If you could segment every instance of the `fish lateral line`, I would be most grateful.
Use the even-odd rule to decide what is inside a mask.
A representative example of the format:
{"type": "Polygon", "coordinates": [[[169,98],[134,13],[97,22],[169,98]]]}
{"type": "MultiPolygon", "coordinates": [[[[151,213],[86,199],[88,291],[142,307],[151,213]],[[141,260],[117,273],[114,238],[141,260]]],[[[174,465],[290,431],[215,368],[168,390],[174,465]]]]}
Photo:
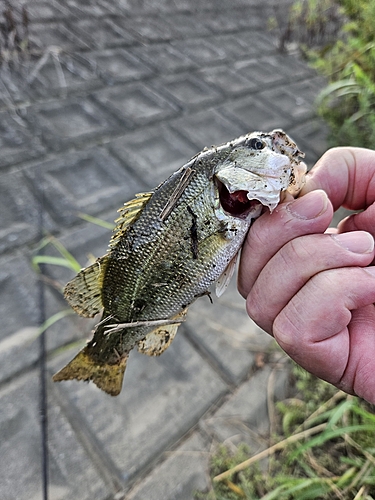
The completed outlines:
{"type": "Polygon", "coordinates": [[[164,207],[159,215],[159,219],[163,222],[168,218],[172,211],[185,189],[189,183],[191,178],[195,172],[192,168],[188,167],[183,174],[178,184],[175,189],[172,193],[168,201],[164,207]]]}

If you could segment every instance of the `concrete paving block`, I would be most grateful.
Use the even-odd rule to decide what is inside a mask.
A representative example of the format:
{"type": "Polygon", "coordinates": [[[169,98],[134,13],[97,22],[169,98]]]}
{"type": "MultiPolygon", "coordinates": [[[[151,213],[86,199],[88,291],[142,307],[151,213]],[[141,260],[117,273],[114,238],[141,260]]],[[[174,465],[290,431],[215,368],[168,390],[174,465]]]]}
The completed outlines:
{"type": "Polygon", "coordinates": [[[132,50],[133,53],[145,61],[148,65],[153,67],[158,73],[163,74],[170,73],[194,68],[198,66],[190,58],[168,43],[156,43],[158,44],[142,45],[138,47],[134,47],[132,50]]]}
{"type": "MultiPolygon", "coordinates": [[[[21,172],[12,172],[0,174],[0,211],[1,215],[0,222],[0,254],[6,252],[33,241],[38,237],[38,225],[40,205],[27,186],[21,172]]],[[[56,226],[47,214],[44,220],[45,228],[50,231],[54,230],[56,226]]]]}
{"type": "Polygon", "coordinates": [[[106,84],[113,85],[111,84],[137,80],[150,76],[153,72],[151,68],[143,63],[128,51],[121,48],[116,49],[111,49],[103,51],[91,53],[90,58],[97,64],[97,72],[106,84]]]}
{"type": "Polygon", "coordinates": [[[266,101],[262,101],[257,94],[252,96],[248,96],[231,101],[218,108],[220,112],[233,121],[244,127],[246,131],[257,131],[255,130],[268,131],[277,128],[284,128],[287,132],[287,127],[292,124],[293,121],[290,116],[286,113],[279,112],[276,108],[266,101]]]}
{"type": "MultiPolygon", "coordinates": [[[[101,227],[93,223],[87,222],[63,235],[58,237],[58,241],[68,250],[79,263],[83,267],[90,265],[93,261],[102,256],[107,252],[109,242],[113,232],[107,228],[101,227]]],[[[72,269],[66,267],[54,265],[45,265],[46,273],[60,284],[61,288],[76,275],[72,269]]],[[[51,243],[44,250],[45,255],[58,257],[60,254],[51,243]]],[[[115,209],[108,212],[110,214],[105,217],[99,217],[109,223],[113,223],[114,219],[118,217],[115,209]]],[[[85,330],[89,332],[89,325],[85,330]]],[[[82,324],[85,325],[85,319],[82,324]]]]}
{"type": "Polygon", "coordinates": [[[69,11],[72,14],[77,17],[81,18],[85,16],[100,18],[112,12],[108,7],[107,3],[103,0],[59,0],[69,11]]]}
{"type": "Polygon", "coordinates": [[[318,159],[328,148],[328,143],[327,139],[329,131],[326,123],[321,119],[315,118],[290,129],[290,133],[300,146],[301,148],[306,154],[305,160],[309,166],[312,166],[318,159]]]}
{"type": "Polygon", "coordinates": [[[233,278],[228,288],[219,299],[212,293],[213,304],[208,303],[208,298],[204,297],[196,301],[189,309],[186,325],[187,332],[196,345],[210,357],[218,368],[223,371],[230,382],[237,385],[248,376],[255,363],[256,353],[268,351],[273,339],[257,326],[247,315],[245,302],[237,290],[235,277],[233,278]]]}
{"type": "Polygon", "coordinates": [[[107,9],[111,11],[112,14],[120,15],[123,14],[127,15],[132,14],[140,14],[146,12],[153,11],[159,7],[160,1],[148,3],[143,0],[142,1],[136,0],[118,0],[114,2],[110,0],[100,0],[101,4],[106,6],[107,9]]]}
{"type": "Polygon", "coordinates": [[[202,491],[207,490],[210,486],[209,476],[208,472],[209,464],[210,450],[208,445],[198,433],[194,433],[190,438],[186,440],[183,444],[174,450],[165,452],[162,456],[165,460],[161,465],[154,468],[149,476],[133,489],[127,497],[128,500],[193,500],[195,491],[202,491]]]}
{"type": "Polygon", "coordinates": [[[316,71],[304,61],[294,54],[287,55],[281,54],[277,54],[274,59],[275,64],[279,66],[283,73],[289,77],[291,83],[290,88],[294,88],[296,86],[295,90],[298,91],[302,90],[307,95],[309,92],[311,95],[311,90],[319,90],[324,80],[322,77],[317,77],[316,71]],[[303,79],[303,82],[298,81],[303,79]]]}
{"type": "Polygon", "coordinates": [[[273,368],[269,365],[265,365],[262,369],[256,371],[250,379],[242,384],[228,400],[212,415],[202,419],[201,423],[202,427],[220,442],[225,442],[236,446],[244,442],[248,444],[254,453],[266,447],[269,434],[269,409],[267,403],[267,395],[272,401],[286,399],[288,391],[288,381],[289,371],[287,367],[283,365],[273,368]]]}
{"type": "Polygon", "coordinates": [[[260,88],[264,88],[264,86],[270,86],[281,85],[281,82],[288,80],[274,56],[266,56],[266,57],[246,59],[234,63],[234,71],[256,83],[260,88]]]}
{"type": "Polygon", "coordinates": [[[181,52],[186,55],[192,60],[199,65],[211,64],[218,61],[222,60],[226,58],[226,54],[224,49],[218,47],[207,38],[196,38],[188,39],[176,41],[172,41],[172,46],[176,48],[181,52]]]}
{"type": "Polygon", "coordinates": [[[184,73],[184,74],[169,76],[153,82],[153,86],[161,93],[163,92],[168,98],[168,100],[176,102],[177,105],[184,110],[189,109],[193,109],[205,106],[220,99],[221,93],[214,89],[211,85],[207,84],[195,76],[193,75],[184,73]]]}
{"type": "Polygon", "coordinates": [[[126,45],[132,45],[136,39],[127,30],[123,29],[115,22],[111,19],[95,19],[91,17],[86,17],[70,24],[70,28],[78,35],[84,38],[87,44],[92,48],[101,49],[126,45]]]}
{"type": "Polygon", "coordinates": [[[55,96],[64,98],[69,94],[74,91],[84,90],[88,91],[98,87],[102,83],[98,76],[94,62],[87,59],[84,55],[74,54],[70,55],[66,54],[59,54],[57,59],[51,56],[42,67],[38,67],[38,61],[30,70],[28,87],[35,98],[46,98],[55,96]]]}
{"type": "Polygon", "coordinates": [[[55,159],[34,165],[25,172],[26,177],[32,185],[35,192],[39,198],[43,195],[46,209],[58,224],[69,225],[80,220],[77,215],[81,212],[91,215],[95,215],[110,209],[116,210],[139,189],[140,185],[129,173],[124,170],[118,160],[114,159],[104,148],[92,148],[79,152],[68,154],[55,159]]]}
{"type": "Polygon", "coordinates": [[[268,28],[268,20],[274,15],[274,11],[265,3],[261,4],[258,3],[252,6],[247,3],[246,4],[241,0],[234,1],[233,7],[228,14],[232,22],[236,24],[236,31],[244,30],[259,31],[266,32],[268,28]],[[252,15],[244,15],[244,8],[252,12],[252,15]]]}
{"type": "Polygon", "coordinates": [[[54,21],[65,18],[69,15],[69,10],[65,8],[61,5],[53,0],[47,1],[39,1],[29,2],[25,5],[27,12],[28,17],[30,21],[35,22],[40,21],[49,22],[54,21]]]}
{"type": "Polygon", "coordinates": [[[109,136],[117,130],[118,125],[116,120],[88,98],[71,97],[67,99],[49,102],[29,108],[27,118],[34,126],[52,151],[63,151],[72,146],[82,146],[83,143],[97,140],[105,136],[109,136]]]}
{"type": "Polygon", "coordinates": [[[305,97],[303,92],[294,92],[290,90],[288,85],[284,87],[280,87],[262,92],[257,96],[264,102],[271,103],[275,109],[279,110],[280,114],[284,114],[290,116],[294,122],[301,122],[313,117],[315,113],[312,105],[305,97]]]}
{"type": "MultiPolygon", "coordinates": [[[[0,443],[0,497],[4,500],[36,500],[42,497],[41,438],[39,408],[39,374],[35,370],[14,381],[0,391],[0,433],[2,437],[0,443]]],[[[55,401],[49,400],[48,428],[49,468],[49,497],[53,500],[89,499],[102,500],[108,498],[110,491],[100,476],[55,401]]]]}
{"type": "Polygon", "coordinates": [[[248,30],[243,30],[235,34],[237,42],[242,46],[243,46],[249,56],[251,55],[261,57],[266,54],[275,52],[277,48],[277,41],[273,35],[269,32],[248,30]]]}
{"type": "Polygon", "coordinates": [[[219,9],[214,14],[208,10],[207,12],[203,12],[200,16],[201,21],[211,32],[216,34],[220,33],[220,34],[238,31],[238,24],[236,18],[231,15],[231,13],[226,10],[222,11],[223,10],[219,9]]]}
{"type": "Polygon", "coordinates": [[[116,18],[115,23],[121,28],[126,31],[130,31],[141,43],[167,41],[173,39],[175,35],[175,33],[172,25],[161,16],[157,15],[152,15],[150,16],[137,16],[130,18],[120,16],[116,18]]]}
{"type": "Polygon", "coordinates": [[[13,109],[19,106],[18,113],[19,113],[25,103],[29,100],[30,96],[29,89],[24,85],[25,77],[25,68],[21,66],[17,70],[6,65],[2,65],[0,68],[0,109],[13,109]]]}
{"type": "Polygon", "coordinates": [[[209,147],[213,145],[219,145],[228,141],[247,132],[247,130],[244,126],[240,126],[227,118],[214,109],[207,109],[209,110],[200,111],[190,115],[178,119],[173,122],[175,128],[178,130],[191,141],[196,144],[197,152],[205,147],[209,147]]]}
{"type": "Polygon", "coordinates": [[[177,108],[165,98],[155,92],[148,86],[142,83],[135,83],[106,89],[97,92],[93,95],[96,100],[127,124],[139,125],[144,125],[170,117],[177,113],[177,108]]]}
{"type": "Polygon", "coordinates": [[[313,118],[316,113],[316,107],[315,103],[318,96],[323,87],[323,79],[319,78],[316,78],[305,80],[281,87],[263,92],[259,95],[263,101],[271,102],[281,111],[290,115],[295,121],[305,121],[309,118],[313,118]]]}
{"type": "Polygon", "coordinates": [[[210,30],[203,24],[197,16],[190,12],[178,13],[174,13],[166,17],[166,18],[176,34],[176,38],[180,37],[183,38],[191,38],[196,37],[205,36],[210,34],[210,30]]]}
{"type": "Polygon", "coordinates": [[[36,158],[44,153],[45,149],[38,137],[35,136],[25,120],[14,111],[12,112],[4,111],[0,113],[0,146],[1,150],[0,161],[0,168],[6,166],[11,166],[23,161],[36,158]]]}
{"type": "Polygon", "coordinates": [[[130,166],[133,172],[145,182],[149,188],[154,188],[176,170],[188,162],[197,151],[193,146],[176,132],[173,127],[168,126],[164,124],[154,126],[128,133],[128,134],[109,143],[110,150],[118,157],[123,160],[125,164],[130,166]]]}
{"type": "MultiPolygon", "coordinates": [[[[37,281],[37,275],[31,268],[30,262],[20,257],[1,259],[0,284],[0,314],[2,318],[2,326],[0,334],[0,380],[3,381],[8,379],[16,373],[26,369],[36,362],[39,356],[38,326],[40,317],[39,306],[39,289],[37,281]]],[[[70,342],[85,338],[85,334],[82,329],[85,325],[76,318],[72,316],[61,319],[47,330],[47,350],[52,350],[70,342]]],[[[47,288],[45,294],[45,320],[66,307],[61,298],[59,299],[47,288]]]]}
{"type": "Polygon", "coordinates": [[[252,49],[239,41],[238,37],[238,33],[235,34],[222,34],[214,36],[210,38],[210,42],[219,47],[225,52],[226,58],[232,61],[237,59],[241,57],[245,57],[249,55],[249,49],[252,49]]]}
{"type": "MultiPolygon", "coordinates": [[[[168,350],[159,357],[146,357],[132,350],[125,375],[122,393],[116,397],[112,397],[97,389],[94,384],[85,384],[75,381],[58,383],[56,387],[74,410],[80,412],[80,418],[95,437],[105,453],[115,465],[123,481],[127,484],[198,422],[199,418],[226,392],[227,387],[219,377],[184,338],[180,331],[168,350]]],[[[60,368],[68,359],[66,352],[64,358],[60,357],[53,360],[52,369],[60,368]]]]}
{"type": "Polygon", "coordinates": [[[68,27],[64,25],[62,21],[44,24],[45,23],[40,23],[30,24],[29,31],[29,43],[38,48],[41,56],[51,47],[57,47],[65,51],[81,49],[87,49],[88,45],[79,37],[72,32],[68,27]]]}
{"type": "MultiPolygon", "coordinates": [[[[199,12],[202,8],[212,8],[212,0],[208,0],[203,4],[198,1],[186,0],[158,0],[158,2],[152,2],[152,0],[148,0],[148,3],[151,3],[154,7],[154,9],[157,4],[157,10],[162,14],[167,13],[184,12],[195,13],[199,12]]],[[[124,1],[129,1],[127,0],[121,0],[124,1]]]]}
{"type": "Polygon", "coordinates": [[[227,64],[214,67],[208,67],[201,70],[196,74],[198,76],[208,83],[217,87],[220,91],[229,96],[236,96],[258,90],[258,87],[255,82],[251,81],[232,70],[227,64]]]}

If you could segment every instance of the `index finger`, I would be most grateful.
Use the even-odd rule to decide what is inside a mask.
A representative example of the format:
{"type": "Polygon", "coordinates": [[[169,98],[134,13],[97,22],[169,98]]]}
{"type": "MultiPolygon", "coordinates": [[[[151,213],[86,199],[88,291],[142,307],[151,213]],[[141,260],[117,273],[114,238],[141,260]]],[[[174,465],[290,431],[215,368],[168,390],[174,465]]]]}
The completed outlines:
{"type": "Polygon", "coordinates": [[[329,149],[320,159],[313,168],[307,175],[306,183],[300,194],[300,197],[311,191],[318,189],[323,189],[327,194],[332,203],[335,210],[341,206],[353,210],[358,210],[366,208],[375,201],[375,151],[363,148],[345,147],[329,149]]]}

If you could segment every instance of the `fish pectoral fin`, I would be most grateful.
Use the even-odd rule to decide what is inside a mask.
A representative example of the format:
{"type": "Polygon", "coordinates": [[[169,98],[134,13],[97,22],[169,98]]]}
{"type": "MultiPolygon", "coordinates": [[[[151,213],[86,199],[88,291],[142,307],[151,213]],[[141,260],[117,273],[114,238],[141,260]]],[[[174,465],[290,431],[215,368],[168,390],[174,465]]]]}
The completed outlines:
{"type": "Polygon", "coordinates": [[[63,368],[53,376],[53,381],[75,380],[89,381],[93,381],[96,386],[112,396],[116,396],[121,392],[122,384],[128,356],[121,357],[116,364],[99,363],[90,357],[87,351],[87,347],[85,347],[63,368]]]}
{"type": "Polygon", "coordinates": [[[64,289],[64,296],[72,308],[80,315],[86,317],[93,317],[103,309],[102,298],[102,289],[105,271],[109,258],[108,254],[96,260],[92,265],[91,265],[81,270],[74,279],[67,283],[64,289]]]}
{"type": "Polygon", "coordinates": [[[225,292],[234,273],[239,252],[237,252],[237,253],[232,259],[224,271],[219,278],[216,283],[216,296],[219,297],[225,292]]]}
{"type": "Polygon", "coordinates": [[[143,193],[136,194],[136,198],[129,201],[122,206],[118,211],[120,215],[115,221],[116,225],[113,231],[113,234],[109,244],[110,248],[114,248],[118,243],[129,227],[131,225],[132,225],[142,212],[144,208],[153,194],[153,192],[147,192],[143,193]]]}
{"type": "Polygon", "coordinates": [[[183,312],[171,319],[178,320],[182,320],[180,322],[159,327],[146,335],[146,337],[137,343],[137,348],[140,353],[145,354],[149,356],[158,356],[162,354],[171,344],[176,335],[179,326],[185,319],[187,312],[187,307],[183,312]]]}

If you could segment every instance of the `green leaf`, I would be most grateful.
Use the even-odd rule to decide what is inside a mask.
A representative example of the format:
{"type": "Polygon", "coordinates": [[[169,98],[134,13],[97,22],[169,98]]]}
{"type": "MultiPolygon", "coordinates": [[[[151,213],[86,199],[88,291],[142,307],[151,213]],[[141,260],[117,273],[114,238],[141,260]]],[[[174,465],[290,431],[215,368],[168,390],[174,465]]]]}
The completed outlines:
{"type": "Polygon", "coordinates": [[[40,326],[38,332],[37,336],[38,335],[42,334],[44,332],[54,324],[61,319],[67,316],[75,314],[74,310],[70,308],[68,308],[58,312],[51,316],[40,326]]]}
{"type": "Polygon", "coordinates": [[[323,432],[317,436],[311,439],[305,443],[299,446],[297,450],[288,457],[290,461],[294,460],[305,451],[312,448],[316,446],[322,446],[325,442],[335,438],[342,437],[346,434],[354,433],[359,431],[364,432],[370,431],[374,432],[374,425],[366,424],[361,425],[355,425],[333,429],[328,429],[323,432]]]}
{"type": "Polygon", "coordinates": [[[42,264],[56,265],[69,268],[76,272],[80,271],[81,267],[78,263],[76,265],[70,261],[62,257],[58,257],[45,255],[37,255],[32,258],[32,264],[35,270],[40,271],[39,265],[42,264]]]}
{"type": "Polygon", "coordinates": [[[102,219],[86,214],[82,213],[78,213],[78,216],[82,219],[99,226],[108,229],[113,230],[116,224],[110,223],[102,219]]]}

